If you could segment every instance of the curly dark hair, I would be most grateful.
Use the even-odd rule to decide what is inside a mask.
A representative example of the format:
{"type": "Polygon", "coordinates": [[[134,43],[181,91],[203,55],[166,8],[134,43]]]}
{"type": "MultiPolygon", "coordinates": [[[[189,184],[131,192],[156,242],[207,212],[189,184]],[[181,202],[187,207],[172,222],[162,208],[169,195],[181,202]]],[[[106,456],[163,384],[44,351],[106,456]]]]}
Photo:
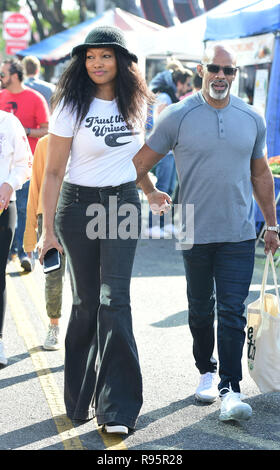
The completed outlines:
{"type": "MultiPolygon", "coordinates": [[[[115,94],[119,110],[128,126],[128,127],[137,126],[144,127],[147,109],[147,105],[151,104],[155,101],[155,96],[148,88],[145,80],[142,76],[137,66],[129,57],[114,49],[117,62],[117,75],[115,85],[115,94]]],[[[62,75],[57,85],[56,90],[52,98],[52,108],[62,101],[64,106],[69,106],[71,111],[77,112],[77,123],[79,126],[87,114],[91,103],[96,95],[97,87],[95,83],[89,78],[85,65],[86,55],[85,49],[72,58],[70,63],[62,75]]]]}

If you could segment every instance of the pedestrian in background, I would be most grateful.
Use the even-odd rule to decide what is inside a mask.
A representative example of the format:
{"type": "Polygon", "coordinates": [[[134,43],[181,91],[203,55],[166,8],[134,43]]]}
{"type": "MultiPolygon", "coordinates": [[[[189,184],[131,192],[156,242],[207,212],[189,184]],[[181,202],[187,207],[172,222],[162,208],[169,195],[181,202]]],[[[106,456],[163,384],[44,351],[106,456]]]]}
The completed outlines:
{"type": "MultiPolygon", "coordinates": [[[[22,63],[18,59],[10,58],[3,61],[0,68],[0,80],[1,84],[0,97],[0,109],[12,113],[19,119],[25,130],[32,152],[34,153],[37,142],[39,138],[47,134],[48,130],[49,112],[48,106],[44,97],[39,93],[27,87],[23,84],[24,76],[24,72],[22,63]]],[[[17,255],[21,264],[25,271],[32,271],[34,268],[34,256],[28,257],[23,249],[23,237],[25,228],[27,197],[28,199],[29,180],[17,192],[16,204],[17,208],[17,221],[14,239],[11,249],[11,253],[12,257],[17,255]]]]}
{"type": "MultiPolygon", "coordinates": [[[[129,291],[133,263],[140,226],[141,207],[138,192],[135,184],[136,174],[132,159],[143,143],[147,103],[151,101],[152,97],[137,67],[137,57],[129,51],[122,33],[118,28],[102,26],[94,28],[87,36],[84,43],[74,47],[70,64],[59,81],[54,98],[55,107],[51,119],[47,162],[43,194],[43,232],[38,246],[41,263],[48,249],[55,247],[61,252],[65,250],[70,269],[73,286],[73,305],[65,341],[65,402],[67,414],[71,419],[86,420],[95,416],[105,432],[127,434],[130,429],[134,429],[142,402],[142,381],[138,354],[133,332],[129,291]],[[125,204],[130,204],[135,213],[133,224],[136,228],[136,237],[122,237],[117,229],[115,236],[110,235],[110,203],[113,199],[115,205],[112,213],[117,217],[117,228],[124,219],[120,209],[125,204]],[[102,208],[106,231],[105,236],[98,236],[90,226],[90,216],[102,208]],[[56,226],[61,245],[57,239],[54,232],[54,218],[61,184],[64,177],[56,217],[56,226]]],[[[156,193],[150,199],[159,200],[156,193]]]]}
{"type": "Polygon", "coordinates": [[[217,334],[220,379],[218,387],[221,400],[221,421],[249,419],[252,412],[250,405],[243,402],[240,392],[240,383],[242,379],[242,355],[245,337],[246,319],[244,315],[244,303],[248,294],[253,272],[256,234],[253,205],[253,193],[262,211],[268,227],[265,236],[265,252],[275,252],[279,245],[278,229],[276,217],[273,178],[265,156],[266,140],[265,121],[258,112],[239,98],[229,93],[236,74],[236,62],[232,53],[220,45],[205,51],[202,63],[196,67],[202,79],[202,90],[167,108],[161,115],[143,149],[134,157],[139,181],[162,155],[173,149],[175,157],[180,187],[179,202],[182,206],[183,230],[186,237],[182,249],[186,275],[189,312],[189,324],[193,339],[193,352],[196,366],[201,374],[200,381],[195,393],[198,400],[212,403],[217,397],[216,376],[217,360],[212,356],[215,342],[214,329],[215,303],[218,317],[217,334]],[[194,222],[187,224],[186,205],[194,205],[194,222]],[[191,244],[192,229],[195,238],[191,244]]]}
{"type": "MultiPolygon", "coordinates": [[[[23,242],[24,250],[28,255],[35,251],[38,240],[42,233],[42,190],[45,171],[47,151],[47,147],[49,134],[39,139],[35,149],[32,170],[32,174],[29,189],[26,216],[26,223],[23,242]]],[[[50,321],[46,338],[43,345],[44,349],[49,350],[55,350],[59,349],[61,345],[60,338],[59,320],[61,317],[63,285],[65,270],[65,255],[61,256],[61,265],[60,269],[50,272],[45,274],[45,289],[46,311],[50,321]]]]}
{"type": "Polygon", "coordinates": [[[40,70],[41,64],[39,59],[35,56],[27,56],[22,59],[22,64],[24,68],[24,74],[25,76],[24,85],[28,86],[28,87],[37,91],[45,97],[50,109],[51,105],[51,98],[53,94],[55,89],[55,85],[44,80],[40,79],[40,70]]]}
{"type": "Polygon", "coordinates": [[[6,112],[0,110],[0,208],[0,367],[7,365],[7,359],[4,352],[3,333],[6,305],[6,269],[9,251],[14,234],[16,223],[16,192],[25,182],[31,176],[32,159],[32,155],[24,129],[19,120],[14,116],[6,112]]]}

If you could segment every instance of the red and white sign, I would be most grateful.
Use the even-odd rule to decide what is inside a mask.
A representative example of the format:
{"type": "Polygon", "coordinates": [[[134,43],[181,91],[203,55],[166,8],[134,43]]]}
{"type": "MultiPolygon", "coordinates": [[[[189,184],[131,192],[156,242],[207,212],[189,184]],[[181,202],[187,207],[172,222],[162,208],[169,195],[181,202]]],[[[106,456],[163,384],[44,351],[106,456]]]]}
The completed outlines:
{"type": "Polygon", "coordinates": [[[28,18],[24,15],[20,13],[12,12],[4,12],[3,17],[3,38],[7,40],[16,40],[29,41],[31,33],[30,30],[30,24],[28,18]]]}
{"type": "Polygon", "coordinates": [[[28,41],[20,40],[6,40],[6,54],[9,55],[14,55],[21,50],[26,49],[28,46],[28,41]]]}

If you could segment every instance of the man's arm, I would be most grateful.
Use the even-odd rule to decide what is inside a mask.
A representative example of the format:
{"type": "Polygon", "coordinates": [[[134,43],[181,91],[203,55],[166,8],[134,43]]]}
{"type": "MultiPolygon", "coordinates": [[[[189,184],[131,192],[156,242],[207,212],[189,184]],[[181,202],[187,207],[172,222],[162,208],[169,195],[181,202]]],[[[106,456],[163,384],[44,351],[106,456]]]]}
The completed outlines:
{"type": "Polygon", "coordinates": [[[136,183],[139,183],[143,191],[147,197],[149,202],[150,206],[155,205],[160,207],[165,205],[167,201],[168,205],[172,202],[170,196],[166,193],[157,190],[151,180],[148,174],[149,171],[164,155],[158,153],[154,151],[145,143],[138,153],[134,156],[133,160],[137,173],[137,178],[136,183]]]}
{"type": "MultiPolygon", "coordinates": [[[[147,174],[151,169],[164,155],[158,153],[154,151],[145,143],[143,146],[134,157],[133,160],[137,173],[137,178],[136,183],[139,183],[147,174]]],[[[147,182],[147,180],[146,179],[143,183],[144,186],[147,182]]],[[[149,189],[148,184],[146,189],[149,189]]],[[[144,188],[141,189],[145,192],[144,188]]],[[[142,188],[142,183],[141,186],[142,188]]]]}
{"type": "MultiPolygon", "coordinates": [[[[268,226],[273,226],[277,225],[275,198],[273,177],[266,158],[265,156],[264,158],[254,159],[251,160],[251,177],[254,196],[263,214],[265,221],[268,226]]],[[[265,248],[264,250],[266,254],[271,250],[273,255],[280,245],[279,241],[279,237],[277,233],[272,231],[266,231],[264,238],[265,242],[265,248]]]]}

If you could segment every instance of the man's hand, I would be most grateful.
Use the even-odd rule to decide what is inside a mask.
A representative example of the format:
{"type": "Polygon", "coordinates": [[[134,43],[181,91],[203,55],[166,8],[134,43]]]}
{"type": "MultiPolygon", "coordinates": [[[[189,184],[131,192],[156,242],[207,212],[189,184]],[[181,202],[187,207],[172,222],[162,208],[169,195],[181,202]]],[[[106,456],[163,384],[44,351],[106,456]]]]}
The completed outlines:
{"type": "Polygon", "coordinates": [[[278,233],[273,231],[266,231],[264,237],[264,241],[265,245],[264,247],[264,251],[266,255],[271,251],[273,256],[279,247],[280,245],[280,243],[278,233]]]}
{"type": "Polygon", "coordinates": [[[172,200],[168,194],[167,194],[156,189],[151,192],[147,194],[147,197],[152,213],[156,215],[162,215],[170,210],[172,202],[172,200]]]}

